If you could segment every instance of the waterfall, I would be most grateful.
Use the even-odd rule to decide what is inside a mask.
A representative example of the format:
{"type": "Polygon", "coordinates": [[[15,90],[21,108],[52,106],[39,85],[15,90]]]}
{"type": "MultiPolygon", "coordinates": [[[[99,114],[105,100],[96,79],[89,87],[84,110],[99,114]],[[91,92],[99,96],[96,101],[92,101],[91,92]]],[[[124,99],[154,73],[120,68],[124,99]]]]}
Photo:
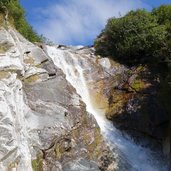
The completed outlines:
{"type": "MultiPolygon", "coordinates": [[[[91,58],[85,54],[77,53],[77,48],[65,48],[61,49],[54,46],[47,46],[46,49],[47,53],[51,58],[56,66],[62,70],[66,76],[66,78],[76,90],[77,92],[82,98],[86,105],[87,109],[89,113],[93,114],[98,124],[101,129],[102,134],[111,148],[112,149],[117,149],[119,158],[126,161],[130,167],[125,170],[134,171],[168,171],[169,169],[167,168],[165,163],[156,158],[155,154],[152,151],[134,143],[131,139],[127,138],[118,130],[114,127],[112,123],[105,118],[105,113],[104,109],[105,107],[105,103],[102,103],[99,99],[104,98],[101,95],[98,100],[96,95],[90,86],[92,81],[96,78],[91,74],[96,66],[92,66],[91,58]]],[[[124,169],[119,169],[123,171],[124,169]]]]}

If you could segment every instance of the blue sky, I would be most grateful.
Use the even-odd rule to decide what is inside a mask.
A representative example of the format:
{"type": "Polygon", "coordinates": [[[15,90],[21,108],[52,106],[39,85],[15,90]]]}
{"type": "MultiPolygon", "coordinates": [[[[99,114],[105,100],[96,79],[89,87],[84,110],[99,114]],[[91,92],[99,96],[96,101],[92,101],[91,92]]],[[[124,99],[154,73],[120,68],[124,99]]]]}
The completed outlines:
{"type": "Polygon", "coordinates": [[[171,0],[110,0],[20,0],[21,4],[25,8],[27,15],[27,19],[29,22],[38,33],[43,35],[58,44],[75,45],[89,45],[93,44],[93,41],[100,32],[104,27],[108,18],[115,16],[123,15],[129,11],[133,9],[141,8],[145,8],[150,11],[152,8],[160,6],[162,4],[171,4],[171,0]]]}

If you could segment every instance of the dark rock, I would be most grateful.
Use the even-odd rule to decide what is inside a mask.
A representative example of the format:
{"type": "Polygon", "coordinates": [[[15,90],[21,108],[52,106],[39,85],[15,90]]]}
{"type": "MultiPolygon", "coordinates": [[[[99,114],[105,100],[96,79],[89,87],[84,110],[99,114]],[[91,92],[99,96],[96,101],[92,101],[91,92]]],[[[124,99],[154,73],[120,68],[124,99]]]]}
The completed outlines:
{"type": "Polygon", "coordinates": [[[151,146],[158,147],[158,148],[162,146],[162,142],[167,136],[167,132],[169,120],[169,114],[167,110],[160,100],[160,94],[161,90],[159,84],[155,79],[154,75],[145,68],[138,67],[140,68],[129,70],[129,72],[123,80],[122,79],[115,81],[116,78],[113,77],[113,82],[118,82],[118,86],[114,87],[109,96],[109,110],[106,116],[113,121],[116,127],[128,133],[138,142],[146,142],[142,139],[151,141],[151,146]],[[120,87],[119,89],[115,87],[120,87]]]}

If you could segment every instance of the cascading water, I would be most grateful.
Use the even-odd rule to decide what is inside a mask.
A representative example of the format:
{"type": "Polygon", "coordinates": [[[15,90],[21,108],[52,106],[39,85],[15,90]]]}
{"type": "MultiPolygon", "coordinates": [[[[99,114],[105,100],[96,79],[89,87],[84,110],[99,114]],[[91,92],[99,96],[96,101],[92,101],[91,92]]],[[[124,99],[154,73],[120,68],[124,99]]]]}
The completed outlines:
{"type": "MultiPolygon", "coordinates": [[[[111,148],[115,149],[118,153],[119,158],[127,163],[127,168],[122,167],[118,170],[141,171],[167,171],[169,170],[164,163],[157,159],[154,154],[148,149],[144,148],[139,145],[135,144],[131,139],[125,138],[121,132],[114,127],[112,123],[105,118],[105,111],[102,109],[105,108],[105,104],[98,100],[97,99],[96,95],[90,86],[91,82],[95,79],[92,75],[93,69],[92,63],[90,58],[84,54],[77,53],[77,49],[71,48],[67,48],[61,49],[56,47],[50,46],[46,46],[47,50],[46,50],[48,54],[54,62],[54,64],[64,72],[66,76],[66,78],[76,90],[79,95],[81,96],[87,107],[87,111],[92,114],[93,114],[97,121],[97,122],[101,129],[101,131],[106,140],[109,144],[111,148]]],[[[103,98],[102,96],[99,98],[103,98]]]]}

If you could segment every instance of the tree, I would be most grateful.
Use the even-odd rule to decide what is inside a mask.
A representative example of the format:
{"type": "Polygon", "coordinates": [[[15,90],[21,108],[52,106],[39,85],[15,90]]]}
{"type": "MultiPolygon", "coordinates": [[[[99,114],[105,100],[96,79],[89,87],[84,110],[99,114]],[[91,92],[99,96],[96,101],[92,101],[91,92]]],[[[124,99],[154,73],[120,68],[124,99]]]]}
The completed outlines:
{"type": "Polygon", "coordinates": [[[107,24],[105,28],[98,38],[95,41],[95,48],[97,53],[103,56],[110,56],[114,59],[120,62],[128,65],[147,64],[157,64],[161,62],[165,56],[163,56],[168,46],[164,43],[167,38],[167,30],[165,25],[159,25],[156,16],[152,15],[151,13],[144,10],[138,10],[136,11],[131,11],[123,17],[119,18],[113,18],[109,19],[107,24]]]}
{"type": "Polygon", "coordinates": [[[7,6],[7,4],[12,0],[0,0],[0,7],[4,6],[2,5],[7,6]]]}
{"type": "Polygon", "coordinates": [[[9,18],[8,17],[8,11],[7,7],[11,0],[0,0],[0,13],[4,13],[5,15],[5,19],[9,18]]]}
{"type": "Polygon", "coordinates": [[[166,50],[164,55],[166,56],[164,62],[167,63],[170,75],[170,81],[171,79],[171,5],[163,5],[158,8],[153,9],[152,13],[157,19],[158,24],[163,25],[165,25],[167,32],[166,38],[164,42],[166,46],[166,50]]]}
{"type": "Polygon", "coordinates": [[[171,22],[171,5],[163,5],[158,8],[153,9],[152,14],[156,16],[159,24],[169,24],[170,26],[171,22]]]}

